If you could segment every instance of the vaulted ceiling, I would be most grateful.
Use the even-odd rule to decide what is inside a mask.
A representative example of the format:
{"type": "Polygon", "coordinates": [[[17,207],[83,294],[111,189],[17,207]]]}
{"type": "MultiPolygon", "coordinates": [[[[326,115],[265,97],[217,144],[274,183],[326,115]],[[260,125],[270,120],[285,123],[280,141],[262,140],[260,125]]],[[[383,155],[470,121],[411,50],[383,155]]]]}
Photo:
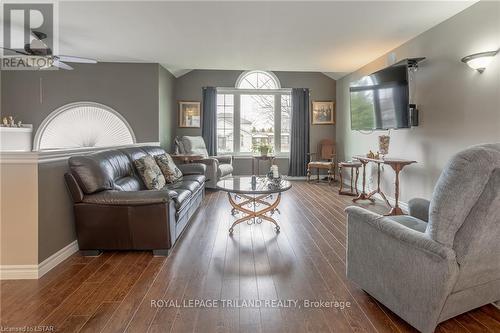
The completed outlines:
{"type": "Polygon", "coordinates": [[[69,1],[60,3],[59,10],[60,53],[86,57],[94,57],[101,61],[116,62],[158,62],[178,76],[192,69],[252,69],[324,72],[335,78],[355,70],[374,59],[472,5],[476,1],[391,1],[381,2],[377,1],[267,2],[263,1],[217,2],[204,1],[194,2],[175,2],[115,1],[105,2],[69,1]]]}

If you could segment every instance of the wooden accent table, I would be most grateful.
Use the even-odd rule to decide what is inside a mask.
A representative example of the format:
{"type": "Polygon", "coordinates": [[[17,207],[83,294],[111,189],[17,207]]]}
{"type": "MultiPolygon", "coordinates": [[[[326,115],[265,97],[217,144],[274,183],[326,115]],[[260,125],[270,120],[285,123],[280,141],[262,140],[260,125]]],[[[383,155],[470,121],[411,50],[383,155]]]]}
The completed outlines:
{"type": "Polygon", "coordinates": [[[362,163],[354,161],[350,161],[344,162],[339,163],[339,167],[340,187],[338,193],[342,195],[358,196],[359,195],[358,191],[357,186],[359,175],[359,169],[362,165],[362,163]],[[350,191],[348,191],[343,189],[343,182],[342,169],[344,168],[350,168],[350,172],[351,176],[350,179],[350,191]],[[353,177],[355,173],[355,178],[353,177]]]}
{"type": "Polygon", "coordinates": [[[175,155],[173,154],[171,155],[170,155],[174,161],[176,160],[180,162],[182,164],[192,163],[203,159],[203,157],[202,155],[190,154],[179,154],[175,155]]]}
{"type": "Polygon", "coordinates": [[[352,158],[359,160],[363,165],[363,184],[362,191],[357,198],[353,199],[354,202],[361,200],[369,200],[373,202],[375,200],[371,197],[375,194],[380,194],[386,203],[391,209],[389,213],[385,216],[396,215],[405,215],[399,206],[399,174],[402,169],[406,166],[417,162],[413,160],[409,160],[394,158],[370,158],[363,156],[357,155],[352,158]],[[395,203],[394,207],[391,206],[387,199],[385,195],[380,188],[380,179],[381,171],[380,164],[385,164],[390,166],[395,172],[395,203]],[[377,163],[377,189],[368,194],[367,194],[365,190],[366,178],[366,165],[370,162],[377,163]]]}

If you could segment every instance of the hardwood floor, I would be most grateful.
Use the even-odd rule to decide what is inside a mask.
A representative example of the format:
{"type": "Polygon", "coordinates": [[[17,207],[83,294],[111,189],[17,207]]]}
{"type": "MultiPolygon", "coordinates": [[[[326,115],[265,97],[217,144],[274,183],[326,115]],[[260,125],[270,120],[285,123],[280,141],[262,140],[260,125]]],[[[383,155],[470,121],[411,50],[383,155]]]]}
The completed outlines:
{"type": "MultiPolygon", "coordinates": [[[[228,229],[233,220],[225,192],[208,192],[204,204],[169,257],[153,257],[150,252],[107,252],[96,258],[86,258],[76,254],[38,280],[1,281],[1,324],[3,328],[41,325],[54,326],[57,331],[70,332],[353,332],[417,332],[386,308],[345,278],[346,222],[344,208],[352,203],[350,197],[338,196],[336,187],[325,184],[311,184],[295,181],[292,189],[284,194],[277,219],[281,226],[281,232],[277,235],[270,223],[237,226],[232,237],[228,237],[228,229]],[[350,302],[351,306],[343,309],[333,308],[256,307],[195,307],[153,306],[172,299],[182,304],[183,300],[224,300],[336,300],[350,302]]],[[[488,305],[440,324],[436,332],[500,332],[500,310],[488,305]]],[[[387,209],[380,204],[374,205],[360,204],[382,213],[387,209]]]]}

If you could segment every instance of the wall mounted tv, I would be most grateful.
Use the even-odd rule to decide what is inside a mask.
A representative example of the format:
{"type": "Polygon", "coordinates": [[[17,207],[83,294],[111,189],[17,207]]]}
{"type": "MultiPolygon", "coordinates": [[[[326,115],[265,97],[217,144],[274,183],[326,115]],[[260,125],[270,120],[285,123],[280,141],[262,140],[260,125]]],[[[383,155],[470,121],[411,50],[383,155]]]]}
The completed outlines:
{"type": "Polygon", "coordinates": [[[382,130],[404,128],[410,128],[410,114],[408,76],[408,71],[407,62],[403,64],[399,63],[366,76],[355,82],[351,83],[350,90],[351,130],[382,130]]]}

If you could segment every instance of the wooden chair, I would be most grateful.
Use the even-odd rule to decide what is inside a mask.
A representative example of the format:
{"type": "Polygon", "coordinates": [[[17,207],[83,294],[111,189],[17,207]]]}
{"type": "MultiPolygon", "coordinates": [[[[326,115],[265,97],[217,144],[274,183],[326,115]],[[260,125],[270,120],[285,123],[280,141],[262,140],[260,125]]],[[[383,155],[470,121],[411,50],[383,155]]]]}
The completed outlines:
{"type": "Polygon", "coordinates": [[[322,139],[318,145],[317,152],[310,153],[311,160],[308,164],[307,173],[307,180],[309,183],[311,174],[311,169],[317,169],[317,173],[318,183],[320,179],[320,170],[327,170],[328,174],[328,183],[331,184],[332,178],[334,182],[336,179],[335,171],[336,163],[336,153],[335,144],[333,140],[327,139],[322,139]]]}

